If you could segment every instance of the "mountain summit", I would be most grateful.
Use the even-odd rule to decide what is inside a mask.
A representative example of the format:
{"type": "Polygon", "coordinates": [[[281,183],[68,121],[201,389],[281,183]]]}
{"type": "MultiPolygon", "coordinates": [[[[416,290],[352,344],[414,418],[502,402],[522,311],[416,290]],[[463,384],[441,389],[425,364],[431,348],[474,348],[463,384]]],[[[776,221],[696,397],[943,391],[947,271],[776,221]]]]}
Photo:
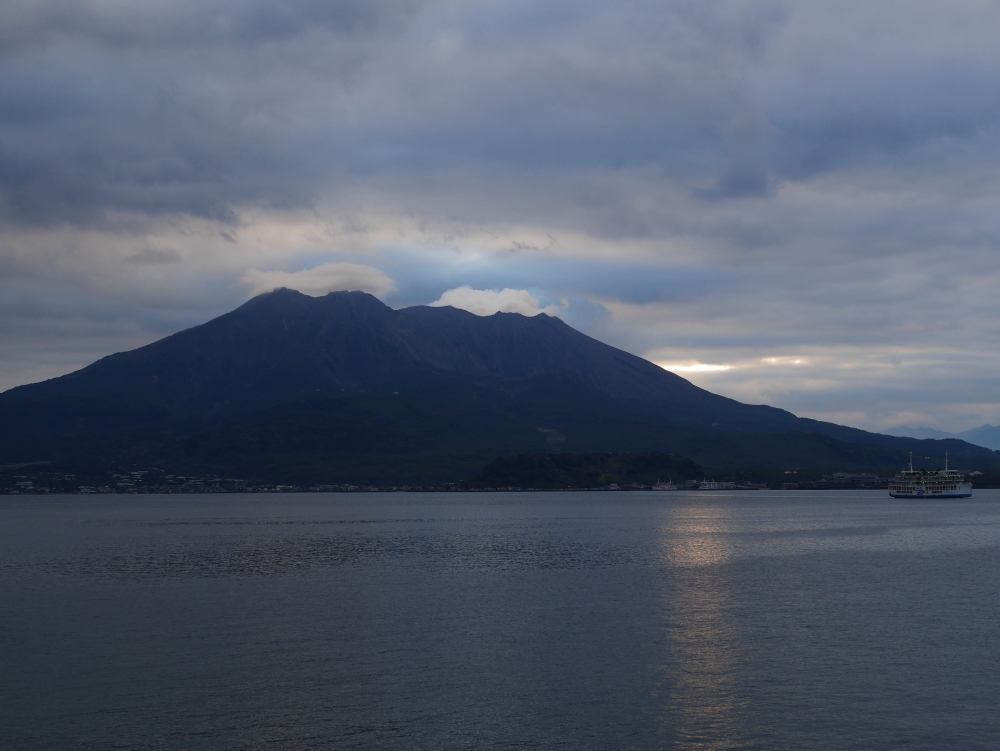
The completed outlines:
{"type": "MultiPolygon", "coordinates": [[[[501,454],[531,450],[598,451],[670,450],[716,466],[797,464],[815,466],[854,465],[892,460],[916,442],[805,419],[773,407],[748,405],[710,393],[647,361],[594,340],[553,317],[501,313],[483,317],[449,307],[412,307],[396,311],[365,292],[335,292],[316,299],[285,288],[255,297],[232,312],[139,349],[109,356],[73,374],[0,393],[0,463],[52,460],[73,463],[151,462],[184,469],[276,478],[340,481],[460,479],[501,454]]],[[[948,441],[953,458],[984,452],[960,441],[948,441]]]]}

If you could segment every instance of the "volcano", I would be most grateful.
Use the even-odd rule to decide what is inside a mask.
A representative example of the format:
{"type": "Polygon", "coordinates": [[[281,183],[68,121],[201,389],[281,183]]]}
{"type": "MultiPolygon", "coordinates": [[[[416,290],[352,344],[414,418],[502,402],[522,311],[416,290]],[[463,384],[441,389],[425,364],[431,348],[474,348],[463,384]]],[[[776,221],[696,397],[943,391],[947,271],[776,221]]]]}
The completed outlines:
{"type": "Polygon", "coordinates": [[[438,482],[469,477],[498,456],[529,452],[617,452],[668,451],[714,467],[782,466],[843,468],[900,466],[909,451],[938,460],[949,450],[953,462],[993,463],[993,452],[958,440],[927,441],[883,435],[800,417],[774,407],[746,404],[711,393],[654,364],[579,333],[554,316],[504,313],[481,317],[455,308],[418,306],[396,310],[363,292],[336,292],[315,298],[285,288],[257,296],[232,312],[139,349],[112,355],[74,373],[0,393],[0,463],[47,461],[70,467],[156,466],[186,472],[206,472],[288,482],[438,482]]]}

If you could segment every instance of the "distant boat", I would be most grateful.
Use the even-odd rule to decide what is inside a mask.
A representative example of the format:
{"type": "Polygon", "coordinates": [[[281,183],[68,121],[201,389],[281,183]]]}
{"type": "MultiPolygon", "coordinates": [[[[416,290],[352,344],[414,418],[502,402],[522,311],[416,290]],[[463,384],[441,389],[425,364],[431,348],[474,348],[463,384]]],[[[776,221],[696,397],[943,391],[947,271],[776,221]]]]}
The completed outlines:
{"type": "Polygon", "coordinates": [[[972,496],[972,483],[966,480],[955,470],[948,469],[948,458],[946,453],[945,469],[933,471],[913,470],[911,451],[909,469],[898,473],[889,484],[889,495],[895,498],[967,498],[972,496]]]}
{"type": "Polygon", "coordinates": [[[722,485],[714,480],[710,481],[702,481],[699,485],[698,490],[718,490],[723,489],[722,485]]]}
{"type": "Polygon", "coordinates": [[[652,490],[662,491],[673,490],[677,490],[678,488],[676,484],[672,480],[666,483],[664,483],[658,480],[657,483],[652,486],[652,490]]]}

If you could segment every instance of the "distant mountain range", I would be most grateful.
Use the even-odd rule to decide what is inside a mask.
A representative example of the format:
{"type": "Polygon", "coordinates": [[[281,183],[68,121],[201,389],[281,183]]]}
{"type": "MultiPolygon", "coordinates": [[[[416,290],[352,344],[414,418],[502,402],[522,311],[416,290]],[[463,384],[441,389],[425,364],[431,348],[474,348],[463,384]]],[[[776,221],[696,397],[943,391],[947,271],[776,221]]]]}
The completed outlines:
{"type": "Polygon", "coordinates": [[[1000,426],[994,426],[987,423],[979,427],[958,433],[950,433],[930,428],[913,428],[906,426],[899,426],[885,431],[890,435],[922,439],[960,439],[972,444],[995,450],[1000,450],[1000,426]]]}
{"type": "Polygon", "coordinates": [[[773,407],[748,405],[710,393],[649,362],[592,339],[552,317],[500,313],[484,317],[448,307],[417,307],[395,310],[363,292],[339,292],[316,298],[281,289],[256,297],[232,312],[134,351],[112,355],[72,374],[0,393],[0,465],[47,460],[74,469],[159,467],[171,471],[292,482],[424,483],[466,479],[497,457],[529,452],[665,452],[687,457],[706,467],[878,468],[903,466],[911,450],[918,465],[940,466],[947,449],[955,465],[990,466],[1000,462],[1000,454],[955,438],[940,441],[888,436],[803,418],[773,407]]]}

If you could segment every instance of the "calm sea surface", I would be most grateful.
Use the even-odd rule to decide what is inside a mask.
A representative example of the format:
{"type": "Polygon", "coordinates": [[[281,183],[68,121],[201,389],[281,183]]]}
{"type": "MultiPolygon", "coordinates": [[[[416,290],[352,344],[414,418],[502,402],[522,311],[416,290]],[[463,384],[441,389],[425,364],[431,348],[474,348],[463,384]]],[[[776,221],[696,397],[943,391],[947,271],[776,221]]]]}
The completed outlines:
{"type": "Polygon", "coordinates": [[[883,492],[848,492],[424,494],[0,497],[0,746],[4,749],[596,749],[1000,749],[1000,491],[978,491],[970,501],[893,501],[883,492]]]}

